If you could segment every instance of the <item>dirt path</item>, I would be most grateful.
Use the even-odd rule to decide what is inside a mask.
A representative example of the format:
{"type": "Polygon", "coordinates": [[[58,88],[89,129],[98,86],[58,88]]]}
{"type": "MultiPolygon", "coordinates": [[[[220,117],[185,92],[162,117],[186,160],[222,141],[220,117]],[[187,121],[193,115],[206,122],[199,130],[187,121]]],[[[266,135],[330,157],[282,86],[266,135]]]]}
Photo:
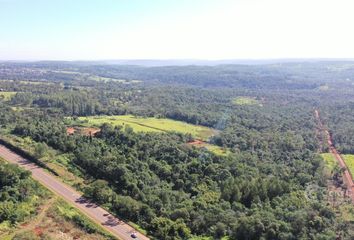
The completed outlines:
{"type": "Polygon", "coordinates": [[[119,239],[126,240],[132,239],[130,234],[135,233],[139,240],[148,240],[149,238],[138,232],[132,227],[119,219],[115,218],[108,212],[102,208],[90,202],[84,198],[75,190],[62,182],[54,176],[48,173],[42,168],[8,149],[4,146],[0,144],[0,156],[10,162],[19,165],[27,170],[32,172],[32,177],[50,190],[64,199],[70,204],[79,209],[83,213],[95,222],[101,225],[101,226],[119,239]]]}
{"type": "Polygon", "coordinates": [[[29,222],[24,224],[21,228],[17,233],[35,229],[35,228],[44,218],[48,210],[52,205],[56,199],[56,197],[53,197],[43,205],[41,209],[39,211],[38,215],[33,219],[29,222]]]}
{"type": "Polygon", "coordinates": [[[315,116],[319,125],[320,129],[320,130],[324,132],[326,136],[330,151],[333,155],[339,164],[340,167],[344,170],[343,173],[343,178],[344,182],[347,187],[347,193],[350,198],[354,204],[354,186],[353,179],[345,163],[345,162],[338,152],[334,146],[331,135],[330,134],[328,130],[323,124],[321,120],[320,115],[318,110],[315,110],[315,116]]]}

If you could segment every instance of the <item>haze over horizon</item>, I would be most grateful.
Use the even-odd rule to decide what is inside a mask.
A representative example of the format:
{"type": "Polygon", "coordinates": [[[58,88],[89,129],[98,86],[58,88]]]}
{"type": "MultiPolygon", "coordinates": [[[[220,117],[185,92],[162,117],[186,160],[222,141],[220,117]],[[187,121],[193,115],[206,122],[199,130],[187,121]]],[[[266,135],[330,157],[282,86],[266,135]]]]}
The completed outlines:
{"type": "Polygon", "coordinates": [[[166,1],[159,0],[151,1],[136,0],[130,1],[97,0],[91,1],[56,1],[34,0],[29,1],[19,0],[0,0],[0,25],[2,32],[0,43],[0,60],[94,60],[117,59],[183,59],[194,60],[205,59],[209,60],[236,59],[280,59],[303,58],[354,58],[354,33],[350,31],[354,16],[351,12],[354,6],[351,0],[301,0],[297,1],[283,0],[236,0],[222,0],[218,1],[208,0],[178,1],[174,0],[166,1]]]}

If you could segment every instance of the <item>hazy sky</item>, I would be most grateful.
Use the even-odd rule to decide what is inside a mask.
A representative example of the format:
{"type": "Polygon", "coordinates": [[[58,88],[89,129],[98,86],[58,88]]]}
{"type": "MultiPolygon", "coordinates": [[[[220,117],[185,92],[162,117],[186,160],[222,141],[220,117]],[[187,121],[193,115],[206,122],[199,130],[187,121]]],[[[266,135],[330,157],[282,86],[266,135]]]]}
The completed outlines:
{"type": "Polygon", "coordinates": [[[21,59],[26,60],[49,59],[77,60],[112,59],[234,59],[257,58],[309,58],[313,57],[330,58],[354,58],[354,0],[0,0],[0,59],[7,60],[21,59]]]}

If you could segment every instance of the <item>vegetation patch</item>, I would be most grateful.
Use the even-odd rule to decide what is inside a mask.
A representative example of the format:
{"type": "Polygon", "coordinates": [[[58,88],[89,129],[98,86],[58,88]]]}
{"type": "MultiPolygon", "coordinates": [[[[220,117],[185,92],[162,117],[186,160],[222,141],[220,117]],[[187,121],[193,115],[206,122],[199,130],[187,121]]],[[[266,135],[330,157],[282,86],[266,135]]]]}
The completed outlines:
{"type": "Polygon", "coordinates": [[[259,101],[255,98],[251,97],[238,97],[232,100],[233,104],[238,105],[260,105],[259,101]]]}
{"type": "Polygon", "coordinates": [[[330,171],[334,170],[337,165],[337,162],[332,153],[322,153],[321,156],[323,159],[325,163],[325,165],[330,171]]]}
{"type": "Polygon", "coordinates": [[[79,117],[79,124],[82,124],[86,126],[99,126],[105,123],[108,123],[114,125],[124,126],[128,125],[133,128],[134,131],[141,132],[166,132],[170,131],[179,132],[185,134],[191,134],[195,138],[206,140],[215,134],[216,134],[216,130],[207,127],[185,123],[185,122],[162,118],[157,118],[149,117],[147,118],[130,115],[118,115],[114,116],[97,116],[83,117],[79,117]]]}
{"type": "Polygon", "coordinates": [[[344,154],[342,155],[344,159],[343,159],[345,162],[352,176],[354,176],[354,154],[344,154]]]}
{"type": "Polygon", "coordinates": [[[105,231],[102,227],[94,223],[75,208],[71,206],[64,201],[63,200],[59,200],[55,206],[57,211],[59,215],[64,217],[64,218],[73,222],[79,227],[86,232],[90,234],[101,234],[107,237],[110,237],[111,235],[105,231]]]}
{"type": "Polygon", "coordinates": [[[37,158],[37,159],[59,175],[60,178],[66,183],[74,187],[78,187],[79,188],[84,185],[83,178],[79,177],[80,173],[78,169],[71,164],[71,160],[72,156],[69,154],[64,154],[57,150],[55,150],[49,146],[47,144],[35,141],[29,137],[20,137],[13,135],[6,134],[5,137],[3,134],[2,138],[13,145],[22,149],[31,155],[37,158]]]}
{"type": "Polygon", "coordinates": [[[0,92],[0,99],[7,101],[11,100],[11,98],[18,92],[0,92]]]}
{"type": "Polygon", "coordinates": [[[198,148],[203,148],[207,149],[207,150],[212,152],[217,155],[223,156],[227,156],[230,152],[230,150],[226,148],[211,144],[202,141],[196,140],[192,142],[187,143],[190,145],[194,146],[198,148]]]}

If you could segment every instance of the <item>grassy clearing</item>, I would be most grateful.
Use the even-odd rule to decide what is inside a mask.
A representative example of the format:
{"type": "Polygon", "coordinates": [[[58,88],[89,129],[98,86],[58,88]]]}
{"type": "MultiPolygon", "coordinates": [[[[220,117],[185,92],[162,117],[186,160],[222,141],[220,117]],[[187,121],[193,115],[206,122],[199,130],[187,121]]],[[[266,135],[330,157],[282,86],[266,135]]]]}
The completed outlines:
{"type": "Polygon", "coordinates": [[[233,104],[238,105],[260,105],[259,101],[254,98],[250,97],[238,97],[232,100],[233,104]]]}
{"type": "Polygon", "coordinates": [[[198,144],[196,145],[192,145],[198,148],[206,148],[207,150],[212,152],[217,155],[223,156],[227,156],[230,152],[230,150],[226,148],[223,148],[219,146],[203,142],[203,143],[198,144]]]}
{"type": "Polygon", "coordinates": [[[0,99],[2,99],[6,101],[12,100],[10,99],[18,92],[0,92],[0,99]]]}
{"type": "Polygon", "coordinates": [[[354,176],[354,155],[352,154],[345,154],[343,155],[342,155],[347,166],[352,176],[354,176]]]}
{"type": "Polygon", "coordinates": [[[104,116],[82,117],[79,118],[79,124],[86,126],[99,126],[105,123],[109,123],[113,125],[118,125],[123,126],[128,125],[133,128],[134,131],[143,132],[162,132],[173,131],[182,133],[186,134],[190,134],[194,137],[199,139],[206,140],[215,134],[216,130],[207,127],[189,124],[184,122],[167,119],[162,119],[150,117],[148,118],[138,117],[131,115],[118,115],[116,116],[104,116]]]}
{"type": "Polygon", "coordinates": [[[231,151],[225,148],[220,147],[220,146],[209,144],[205,144],[204,147],[206,148],[210,151],[217,155],[223,156],[227,156],[230,152],[231,151]]]}
{"type": "Polygon", "coordinates": [[[334,154],[328,153],[322,153],[321,156],[324,159],[325,165],[330,171],[335,170],[333,169],[337,166],[337,162],[333,155],[334,154]]]}

